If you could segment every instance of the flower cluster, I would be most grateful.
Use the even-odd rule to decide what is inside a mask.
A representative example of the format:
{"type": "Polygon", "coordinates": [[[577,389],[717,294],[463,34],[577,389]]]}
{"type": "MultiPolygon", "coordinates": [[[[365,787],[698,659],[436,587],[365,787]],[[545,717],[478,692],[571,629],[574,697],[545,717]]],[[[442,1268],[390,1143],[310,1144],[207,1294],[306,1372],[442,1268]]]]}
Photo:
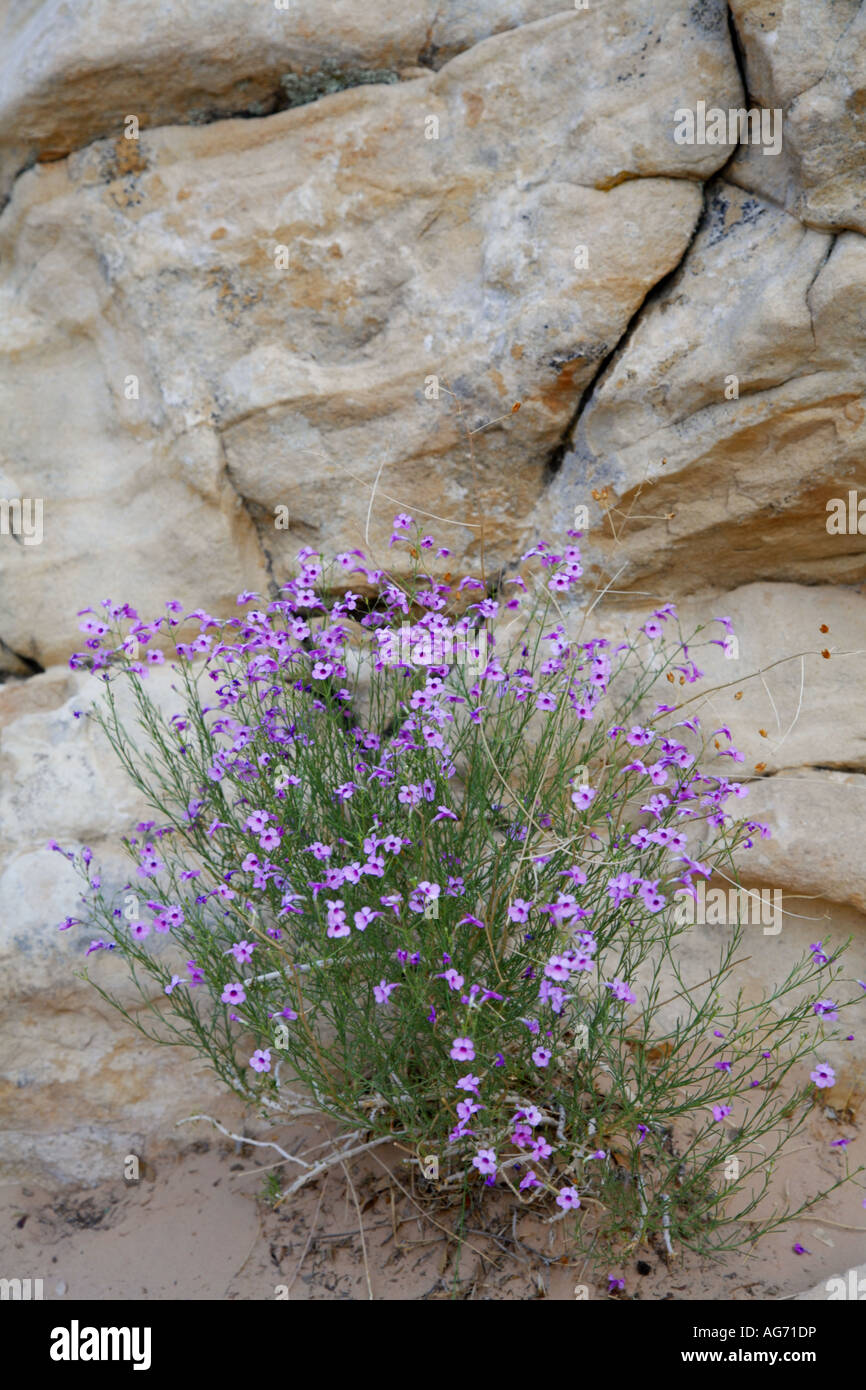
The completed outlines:
{"type": "MultiPolygon", "coordinates": [[[[776,1084],[821,1038],[841,1006],[826,996],[829,956],[815,947],[761,1007],[719,991],[735,966],[731,938],[706,989],[683,993],[677,1020],[665,1019],[659,981],[677,978],[672,896],[770,831],[730,810],[749,790],[720,769],[743,760],[727,727],[704,733],[700,718],[669,699],[704,678],[672,604],[658,608],[632,643],[576,636],[581,559],[574,532],[561,552],[539,542],[499,584],[421,572],[423,557],[436,543],[401,513],[391,539],[408,562],[399,575],[372,565],[361,551],[341,553],[329,567],[308,547],[299,552],[296,576],[271,597],[242,593],[239,616],[223,619],[170,602],[164,615],[145,622],[127,603],[79,614],[86,647],[71,662],[103,678],[106,696],[94,714],[154,811],[126,840],[133,867],[119,908],[83,852],[76,859],[88,882],[81,917],[65,919],[62,929],[96,921],[103,935],[87,949],[114,948],[169,998],[170,1036],[203,1052],[226,1083],[279,1115],[290,1112],[299,1090],[347,1125],[437,1152],[448,1180],[507,1185],[521,1202],[548,1199],[562,1217],[598,1193],[627,1207],[640,1229],[666,1215],[675,1188],[679,1232],[687,1241],[723,1224],[722,1199],[711,1179],[733,1144],[722,1123],[731,1113],[755,1141],[776,1131],[783,1107],[776,1084]],[[147,690],[150,671],[168,662],[173,675],[173,713],[147,690]],[[814,1033],[785,1053],[766,1046],[811,1018],[814,1033]],[[131,728],[115,693],[120,680],[132,691],[138,726],[131,728]],[[649,698],[662,679],[674,687],[665,703],[649,698]],[[622,1184],[616,1174],[624,1164],[640,1182],[622,1184]]],[[[833,1071],[823,1062],[811,1073],[816,1087],[832,1086],[833,1071]]]]}

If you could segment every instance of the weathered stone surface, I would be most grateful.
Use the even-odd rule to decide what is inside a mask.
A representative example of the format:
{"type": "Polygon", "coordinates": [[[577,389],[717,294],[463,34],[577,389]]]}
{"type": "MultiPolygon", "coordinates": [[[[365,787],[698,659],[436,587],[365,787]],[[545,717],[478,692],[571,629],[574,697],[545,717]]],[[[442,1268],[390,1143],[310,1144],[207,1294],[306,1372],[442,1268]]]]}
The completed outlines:
{"type": "MultiPolygon", "coordinates": [[[[866,911],[866,871],[862,850],[862,828],[866,805],[866,777],[860,774],[795,768],[752,784],[748,801],[749,815],[772,826],[772,838],[756,841],[755,847],[742,856],[742,870],[760,876],[763,882],[774,884],[794,893],[824,897],[866,911]]],[[[866,943],[860,942],[861,955],[866,943]]]]}
{"type": "MultiPolygon", "coordinates": [[[[267,575],[252,523],[227,478],[218,440],[207,427],[178,420],[167,430],[163,405],[152,396],[150,405],[122,399],[127,370],[148,384],[147,348],[132,323],[112,325],[109,287],[95,284],[99,273],[95,261],[87,269],[95,278],[65,292],[67,307],[76,320],[38,321],[64,276],[62,256],[52,281],[50,252],[43,260],[44,275],[27,312],[26,326],[9,313],[0,331],[6,351],[0,383],[0,405],[6,424],[0,467],[6,483],[2,496],[43,501],[43,539],[33,546],[0,535],[1,632],[8,649],[45,667],[75,649],[76,611],[104,598],[134,596],[146,607],[161,610],[164,600],[178,595],[207,594],[217,604],[229,607],[244,584],[263,585],[267,575]],[[143,407],[137,420],[130,407],[143,407]],[[109,575],[113,594],[104,592],[109,575]]],[[[0,649],[0,668],[15,667],[0,649]]]]}
{"type": "MultiPolygon", "coordinates": [[[[864,639],[866,631],[866,598],[843,588],[759,583],[730,592],[682,601],[677,605],[683,639],[693,640],[689,650],[705,677],[697,684],[659,683],[647,693],[644,709],[648,716],[660,700],[681,706],[670,721],[697,715],[708,746],[700,762],[705,769],[749,785],[748,797],[731,805],[736,815],[768,824],[770,839],[755,838],[753,847],[739,854],[738,867],[746,882],[773,886],[789,894],[815,895],[840,907],[866,914],[866,871],[862,851],[862,824],[866,806],[866,702],[864,639]],[[713,618],[730,617],[736,635],[731,657],[707,640],[725,638],[725,629],[713,618]],[[741,763],[716,756],[733,745],[744,755],[741,763]],[[726,725],[733,736],[710,737],[726,725]]],[[[598,606],[587,624],[581,640],[601,635],[614,644],[636,636],[649,608],[598,606]]],[[[574,633],[584,618],[577,604],[564,614],[568,630],[574,633]]],[[[648,660],[652,649],[647,639],[639,636],[640,648],[648,660]]]]}
{"type": "Polygon", "coordinates": [[[183,585],[184,596],[216,608],[244,585],[261,586],[268,558],[279,573],[301,539],[343,549],[369,538],[385,554],[395,502],[447,520],[455,548],[476,551],[480,509],[490,518],[485,540],[511,554],[518,525],[545,485],[545,461],[561,437],[583,388],[653,284],[678,262],[701,205],[698,182],[725,158],[724,150],[677,146],[672,139],[671,64],[684,100],[712,88],[721,102],[736,99],[739,83],[726,32],[668,0],[649,24],[638,0],[622,0],[616,7],[560,14],[480,42],[433,74],[400,85],[359,87],[268,118],[145,132],[133,153],[103,142],[22,175],[0,223],[3,313],[0,403],[12,419],[2,465],[14,495],[45,497],[45,542],[0,547],[3,580],[0,636],[15,651],[47,664],[70,650],[69,624],[52,597],[61,568],[70,608],[92,601],[108,575],[124,575],[124,597],[149,609],[183,585]],[[260,524],[265,555],[255,553],[253,528],[231,485],[260,524]],[[507,417],[474,438],[474,460],[455,405],[471,429],[507,417]],[[274,530],[274,507],[288,506],[292,532],[274,530]],[[435,374],[446,389],[438,401],[425,399],[425,382],[435,374]],[[439,119],[439,140],[424,139],[428,116],[439,119]],[[589,269],[575,267],[577,245],[589,247],[589,269]],[[288,248],[288,269],[277,269],[277,247],[288,248]]]}
{"type": "MultiPolygon", "coordinates": [[[[86,963],[95,979],[135,1010],[142,1002],[133,998],[120,963],[103,950],[84,960],[88,937],[79,927],[60,934],[54,927],[74,906],[79,883],[67,861],[42,850],[15,854],[5,860],[0,886],[4,906],[0,932],[0,953],[7,990],[0,1028],[0,1113],[3,1131],[2,1162],[4,1172],[89,1182],[120,1175],[125,1154],[188,1142],[188,1131],[174,1129],[179,1118],[203,1109],[224,1115],[238,1108],[194,1054],[155,1046],[136,1032],[75,973],[86,963]]],[[[97,840],[95,854],[121,881],[122,863],[97,840]]]]}
{"type": "Polygon", "coordinates": [[[0,855],[43,844],[46,809],[51,806],[52,838],[63,841],[68,837],[83,843],[112,834],[126,833],[132,820],[145,815],[147,809],[137,796],[99,729],[90,720],[76,718],[76,712],[87,708],[100,686],[96,677],[55,668],[23,684],[0,686],[0,855]]]}
{"type": "Polygon", "coordinates": [[[726,587],[757,579],[852,582],[866,575],[866,537],[860,533],[829,534],[827,503],[866,483],[866,402],[862,392],[866,355],[866,241],[848,232],[835,239],[804,227],[780,209],[722,181],[709,189],[707,210],[699,232],[676,276],[642,313],[632,335],[593,389],[541,515],[568,525],[578,504],[589,507],[590,555],[599,571],[610,575],[625,565],[618,588],[665,576],[665,591],[726,587]],[[737,384],[738,399],[725,398],[737,384]]]}
{"type": "MultiPolygon", "coordinates": [[[[744,932],[740,966],[720,991],[728,999],[742,989],[745,1002],[754,1003],[783,980],[816,940],[852,941],[845,975],[866,979],[866,874],[862,851],[862,826],[866,808],[866,703],[863,640],[866,630],[865,596],[839,587],[758,583],[727,593],[678,602],[680,628],[704,677],[698,684],[661,683],[648,693],[643,709],[648,717],[658,701],[683,704],[670,721],[697,716],[707,747],[700,761],[705,770],[747,784],[748,796],[728,804],[731,814],[767,825],[771,837],[752,836],[752,845],[737,852],[734,872],[716,874],[707,890],[736,894],[738,881],[752,896],[739,910],[744,932]],[[730,657],[706,640],[726,637],[717,615],[732,619],[735,635],[730,657]],[[745,758],[737,764],[717,754],[734,745],[745,758]],[[733,737],[711,735],[725,725],[733,737]]],[[[739,912],[731,898],[718,923],[697,921],[676,943],[676,958],[685,984],[699,995],[731,940],[739,912]]],[[[863,1095],[866,1042],[858,1022],[866,1001],[849,1016],[854,1039],[826,1045],[821,1057],[835,1068],[840,1089],[863,1095]]],[[[635,640],[648,609],[598,607],[587,624],[581,640],[602,635],[615,645],[629,635],[635,640]]],[[[684,821],[693,857],[702,859],[707,837],[684,821]]],[[[674,987],[662,1020],[672,1028],[680,1010],[674,987]]],[[[569,631],[574,633],[584,617],[578,606],[564,614],[569,631]]],[[[648,657],[652,648],[646,637],[638,637],[640,650],[648,657]]],[[[859,999],[857,985],[846,987],[859,999]]]]}
{"type": "Polygon", "coordinates": [[[198,0],[159,0],[143,5],[136,0],[75,0],[2,0],[0,18],[0,193],[26,161],[59,159],[95,139],[119,133],[128,114],[136,114],[142,127],[206,121],[241,112],[261,116],[277,108],[284,73],[314,74],[331,62],[343,69],[397,70],[423,63],[436,66],[487,36],[562,11],[562,0],[482,0],[473,4],[460,0],[366,7],[347,0],[272,0],[209,0],[205,12],[198,0]]]}
{"type": "Polygon", "coordinates": [[[810,586],[759,583],[748,585],[714,599],[684,602],[678,607],[685,636],[700,623],[704,627],[696,642],[725,638],[724,630],[714,617],[731,617],[735,635],[728,657],[719,645],[701,646],[696,659],[706,678],[702,686],[719,687],[700,714],[707,733],[720,724],[729,724],[744,761],[735,771],[745,777],[770,776],[785,769],[809,766],[866,773],[866,654],[863,649],[866,632],[866,596],[863,592],[828,585],[810,586]]]}
{"type": "MultiPolygon", "coordinates": [[[[722,981],[719,997],[730,1003],[741,990],[744,1004],[756,1004],[786,979],[814,942],[853,940],[844,970],[848,979],[866,979],[866,874],[862,860],[862,824],[866,808],[866,776],[847,767],[866,768],[866,693],[862,644],[866,626],[864,596],[831,586],[752,584],[729,593],[678,602],[679,628],[704,678],[695,683],[658,682],[635,712],[634,722],[645,722],[660,701],[683,706],[669,716],[671,723],[696,716],[706,745],[701,755],[698,735],[686,736],[704,771],[745,784],[747,796],[728,802],[730,815],[767,826],[771,837],[751,836],[751,845],[737,851],[731,869],[721,865],[705,889],[714,909],[677,938],[674,954],[684,985],[699,999],[706,993],[740,921],[743,933],[737,968],[722,981]],[[714,616],[730,617],[736,634],[731,657],[706,641],[727,635],[714,616]],[[733,746],[745,755],[741,763],[719,755],[733,746]],[[819,653],[825,643],[835,653],[828,662],[819,653]],[[733,738],[713,733],[728,725],[733,738]],[[715,896],[720,891],[727,896],[723,907],[715,896]],[[828,771],[834,762],[847,770],[828,771]]],[[[584,641],[603,636],[613,646],[630,639],[647,661],[661,649],[638,631],[652,609],[600,604],[585,621],[585,605],[575,601],[560,614],[569,634],[584,641]]],[[[859,1025],[866,1008],[859,986],[849,982],[840,997],[859,1001],[848,1018],[855,1040],[826,1043],[820,1057],[835,1068],[840,1094],[866,1095],[866,1036],[859,1025]]],[[[671,972],[658,1025],[672,1029],[683,1013],[679,987],[671,972]]],[[[701,861],[716,831],[684,820],[691,855],[701,861]]],[[[791,1002],[813,1002],[814,987],[791,991],[791,1002]]],[[[501,618],[498,631],[503,649],[508,650],[508,616],[501,618]]],[[[610,707],[599,715],[603,728],[614,722],[610,707]]],[[[635,978],[646,983],[650,969],[646,965],[635,978]]]]}
{"type": "Polygon", "coordinates": [[[847,228],[866,232],[866,167],[862,156],[866,139],[866,13],[858,0],[839,0],[832,4],[814,4],[807,0],[731,0],[731,11],[745,55],[750,101],[783,113],[783,142],[780,156],[766,155],[758,145],[742,146],[730,168],[729,177],[744,187],[774,198],[805,223],[834,232],[847,228]]]}
{"type": "MultiPolygon", "coordinates": [[[[73,710],[86,707],[99,686],[93,678],[55,668],[28,681],[0,687],[0,962],[6,987],[0,1029],[0,1106],[4,1171],[88,1182],[121,1175],[123,1158],[149,1144],[188,1143],[188,1131],[175,1131],[176,1120],[202,1108],[233,1114],[237,1108],[193,1054],[178,1054],[146,1042],[76,974],[86,963],[96,980],[134,1012],[142,1005],[120,962],[106,951],[83,956],[92,934],[80,926],[60,933],[56,925],[74,911],[82,884],[69,862],[44,844],[50,834],[70,849],[89,842],[107,887],[121,887],[131,868],[115,839],[148,810],[114,763],[99,732],[86,721],[74,719],[73,710]]],[[[169,678],[153,683],[167,699],[169,678]]]]}
{"type": "MultiPolygon", "coordinates": [[[[705,738],[723,724],[730,728],[734,745],[744,755],[741,763],[726,762],[726,774],[741,780],[755,779],[758,788],[778,772],[803,767],[866,773],[866,594],[840,586],[755,583],[731,591],[681,600],[677,605],[679,629],[704,677],[698,684],[657,683],[645,699],[647,717],[659,701],[689,704],[672,719],[698,714],[705,738]],[[726,650],[719,644],[728,638],[720,617],[730,618],[734,635],[726,650]]],[[[639,634],[640,625],[671,591],[665,590],[651,606],[600,604],[586,623],[581,641],[599,634],[615,644],[631,636],[646,660],[660,647],[639,634]]],[[[585,617],[582,605],[566,609],[569,630],[576,633],[585,617]]],[[[500,624],[505,637],[510,619],[507,615],[500,624]]],[[[720,749],[729,747],[728,738],[719,738],[720,749]]],[[[676,634],[666,631],[666,640],[673,643],[676,634]]]]}
{"type": "MultiPolygon", "coordinates": [[[[828,669],[842,660],[822,661],[821,656],[787,659],[795,638],[824,610],[831,624],[843,629],[845,610],[859,618],[857,608],[831,589],[803,590],[795,586],[753,585],[705,604],[681,604],[684,632],[691,632],[696,613],[708,621],[711,612],[735,617],[740,655],[735,661],[691,648],[707,679],[695,686],[656,687],[645,703],[648,713],[668,689],[671,704],[678,698],[689,703],[670,719],[698,715],[705,736],[724,725],[731,729],[732,745],[744,753],[744,762],[718,761],[710,741],[701,766],[748,785],[748,797],[730,807],[736,815],[767,824],[772,837],[755,839],[751,849],[741,851],[736,862],[745,882],[774,886],[786,893],[811,895],[866,914],[866,872],[862,852],[862,825],[866,807],[866,776],[862,771],[866,713],[863,702],[863,655],[852,657],[849,670],[834,683],[828,669]],[[756,670],[772,665],[774,649],[786,651],[786,659],[759,677],[756,670]],[[759,595],[764,600],[762,608],[752,606],[759,595]]],[[[639,615],[630,611],[594,624],[592,631],[619,641],[625,629],[634,635],[639,615]]],[[[732,746],[724,735],[714,741],[720,750],[732,746]]],[[[713,635],[722,630],[709,623],[713,635]]]]}

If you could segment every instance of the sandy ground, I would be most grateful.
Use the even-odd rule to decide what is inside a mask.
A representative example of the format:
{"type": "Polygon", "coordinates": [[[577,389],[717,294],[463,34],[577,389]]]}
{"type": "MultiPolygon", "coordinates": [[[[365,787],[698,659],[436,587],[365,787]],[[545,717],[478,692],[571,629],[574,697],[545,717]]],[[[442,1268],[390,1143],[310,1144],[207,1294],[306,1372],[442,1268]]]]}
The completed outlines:
{"type": "MultiPolygon", "coordinates": [[[[0,1186],[0,1269],[9,1276],[43,1278],[45,1299],[292,1300],[556,1299],[607,1298],[608,1271],[626,1280],[620,1300],[785,1300],[866,1261],[866,1220],[862,1190],[852,1184],[833,1194],[808,1218],[765,1238],[751,1255],[740,1252],[715,1261],[676,1251],[670,1259],[660,1242],[595,1272],[570,1248],[566,1229],[523,1212],[517,1220],[505,1197],[487,1191],[465,1218],[461,1243],[454,1236],[460,1213],[423,1203],[397,1149],[383,1147],[336,1168],[275,1207],[264,1198],[265,1168],[277,1157],[271,1150],[237,1145],[200,1120],[195,1127],[201,1136],[182,1152],[148,1161],[137,1184],[120,1180],[81,1190],[8,1182],[0,1186]],[[797,1242],[809,1253],[794,1253],[797,1242]]],[[[776,1171],[776,1191],[797,1201],[840,1175],[842,1159],[830,1140],[849,1135],[851,1168],[866,1161],[866,1127],[814,1111],[776,1171]]],[[[310,1122],[274,1136],[289,1153],[309,1153],[328,1133],[310,1122]]]]}

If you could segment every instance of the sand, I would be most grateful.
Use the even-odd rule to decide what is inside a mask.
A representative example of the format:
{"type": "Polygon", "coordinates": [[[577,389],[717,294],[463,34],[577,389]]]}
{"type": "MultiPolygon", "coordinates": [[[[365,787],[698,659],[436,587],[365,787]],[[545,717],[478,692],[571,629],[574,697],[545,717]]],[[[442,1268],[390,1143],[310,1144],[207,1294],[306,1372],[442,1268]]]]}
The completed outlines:
{"type": "MultiPolygon", "coordinates": [[[[825,1281],[866,1261],[866,1220],[862,1189],[851,1183],[825,1199],[812,1216],[764,1238],[752,1253],[737,1252],[715,1260],[676,1250],[671,1258],[659,1239],[594,1271],[575,1252],[564,1223],[549,1224],[528,1211],[515,1214],[507,1195],[486,1191],[465,1215],[462,1243],[455,1236],[461,1213],[425,1202],[399,1151],[389,1145],[337,1167],[276,1207],[264,1197],[265,1167],[279,1158],[272,1150],[236,1144],[202,1120],[187,1128],[199,1136],[184,1149],[148,1158],[138,1183],[119,1180],[84,1189],[9,1182],[0,1185],[0,1268],[9,1275],[42,1279],[46,1300],[245,1300],[606,1299],[608,1271],[626,1280],[620,1300],[788,1300],[825,1281]]],[[[830,1140],[851,1135],[848,1155],[852,1168],[866,1161],[866,1133],[817,1107],[775,1171],[774,1192],[796,1202],[841,1174],[843,1159],[830,1140]]],[[[330,1134],[326,1126],[305,1121],[270,1136],[253,1120],[246,1134],[277,1138],[288,1153],[308,1153],[330,1134]]],[[[284,1166],[273,1169],[284,1185],[301,1170],[284,1166]]]]}

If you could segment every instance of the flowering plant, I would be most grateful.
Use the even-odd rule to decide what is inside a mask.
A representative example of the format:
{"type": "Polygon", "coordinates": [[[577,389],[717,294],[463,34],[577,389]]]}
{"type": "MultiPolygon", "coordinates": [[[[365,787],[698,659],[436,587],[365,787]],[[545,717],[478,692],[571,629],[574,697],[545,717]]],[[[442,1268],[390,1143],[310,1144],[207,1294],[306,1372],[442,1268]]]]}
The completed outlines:
{"type": "Polygon", "coordinates": [[[748,788],[705,765],[742,762],[727,728],[704,735],[687,690],[702,678],[673,606],[665,603],[627,643],[583,636],[587,612],[571,597],[583,573],[574,531],[560,552],[541,542],[497,583],[423,573],[424,557],[437,543],[400,514],[392,538],[405,562],[398,577],[352,550],[328,565],[308,548],[298,554],[298,574],[270,600],[240,594],[241,616],[223,620],[170,603],[166,616],[146,623],[126,604],[82,614],[88,649],[72,658],[104,679],[105,697],[92,712],[155,815],[124,842],[134,864],[123,908],[92,870],[90,850],[70,854],[87,880],[85,919],[102,933],[87,949],[123,955],[147,1009],[135,1017],[94,978],[96,988],[154,1041],[186,1044],[205,1056],[226,1084],[274,1118],[319,1110],[349,1128],[348,1139],[287,1187],[289,1193],[358,1146],[398,1140],[440,1192],[476,1183],[510,1188],[515,1200],[604,1229],[605,1240],[677,1239],[695,1248],[728,1247],[774,1226],[792,1213],[753,1216],[780,1148],[834,1073],[824,1061],[804,1067],[849,1001],[837,1000],[841,950],[813,949],[755,1004],[738,991],[737,927],[698,987],[685,987],[676,952],[683,931],[670,901],[770,832],[729,810],[748,788]],[[163,664],[166,638],[175,645],[174,713],[147,692],[149,667],[163,664]],[[136,718],[123,714],[119,682],[130,690],[136,718]],[[660,681],[668,702],[649,699],[660,681]]]}

